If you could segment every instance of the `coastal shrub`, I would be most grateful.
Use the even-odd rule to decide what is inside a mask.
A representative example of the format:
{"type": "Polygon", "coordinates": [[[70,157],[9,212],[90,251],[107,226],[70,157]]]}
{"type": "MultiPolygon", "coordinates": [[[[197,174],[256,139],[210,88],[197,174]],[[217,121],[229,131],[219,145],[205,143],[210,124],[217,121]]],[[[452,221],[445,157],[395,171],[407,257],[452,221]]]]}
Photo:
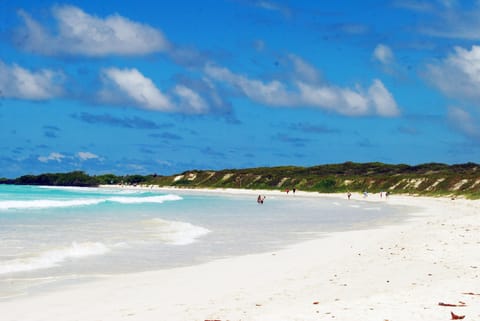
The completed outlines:
{"type": "Polygon", "coordinates": [[[330,178],[320,180],[316,185],[315,183],[314,189],[320,192],[335,192],[335,190],[334,188],[336,184],[336,182],[335,180],[330,178]]]}

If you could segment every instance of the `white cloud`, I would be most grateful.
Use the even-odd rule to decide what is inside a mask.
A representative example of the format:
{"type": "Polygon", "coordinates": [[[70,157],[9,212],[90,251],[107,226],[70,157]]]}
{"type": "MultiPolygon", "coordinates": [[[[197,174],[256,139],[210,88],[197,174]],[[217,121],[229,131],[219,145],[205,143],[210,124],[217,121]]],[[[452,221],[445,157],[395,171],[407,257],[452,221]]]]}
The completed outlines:
{"type": "Polygon", "coordinates": [[[300,95],[297,104],[322,108],[337,112],[341,114],[352,116],[359,115],[364,115],[369,113],[368,98],[363,95],[362,93],[349,89],[340,88],[331,86],[313,85],[299,82],[298,86],[300,90],[300,95]]]}
{"type": "Polygon", "coordinates": [[[38,159],[41,162],[46,163],[50,161],[62,162],[62,158],[63,160],[66,156],[60,153],[56,152],[52,152],[47,156],[39,156],[38,159]]]}
{"type": "Polygon", "coordinates": [[[377,114],[381,116],[391,117],[392,116],[397,116],[400,112],[392,94],[388,91],[380,80],[375,79],[370,87],[368,91],[368,95],[375,108],[377,114]]]}
{"type": "Polygon", "coordinates": [[[101,158],[97,155],[90,152],[78,152],[77,155],[77,157],[84,161],[87,160],[94,159],[98,159],[101,158]]]}
{"type": "Polygon", "coordinates": [[[454,52],[436,64],[427,65],[427,70],[425,74],[426,78],[435,86],[444,93],[449,96],[460,99],[468,99],[479,106],[480,92],[480,46],[472,46],[471,51],[460,47],[455,47],[454,52]]]}
{"type": "Polygon", "coordinates": [[[320,75],[317,69],[299,57],[295,55],[291,54],[289,57],[293,64],[295,73],[295,77],[300,80],[310,82],[318,82],[320,79],[320,75]]]}
{"type": "Polygon", "coordinates": [[[255,2],[255,6],[264,9],[271,11],[276,11],[281,13],[286,17],[290,17],[291,15],[291,10],[287,7],[271,1],[260,0],[255,2]]]}
{"type": "Polygon", "coordinates": [[[102,79],[105,87],[99,93],[99,97],[102,102],[118,104],[132,104],[139,107],[152,110],[163,111],[173,111],[173,106],[169,98],[156,87],[152,80],[146,77],[134,68],[130,69],[108,68],[102,71],[102,79]]]}
{"type": "Polygon", "coordinates": [[[378,44],[375,48],[373,53],[373,57],[378,61],[383,64],[388,65],[394,62],[394,55],[391,49],[387,46],[383,44],[378,44]]]}
{"type": "Polygon", "coordinates": [[[54,71],[47,69],[43,69],[36,71],[31,71],[14,64],[10,66],[5,64],[0,59],[0,93],[3,97],[8,98],[32,100],[45,100],[57,97],[62,94],[62,89],[60,85],[63,81],[65,76],[60,72],[54,71]]]}
{"type": "Polygon", "coordinates": [[[204,71],[205,71],[206,75],[218,81],[227,83],[233,86],[242,92],[246,96],[255,101],[269,105],[287,106],[292,104],[291,97],[282,83],[276,80],[267,83],[232,73],[229,69],[223,67],[219,67],[212,64],[207,64],[204,71]]]}
{"type": "Polygon", "coordinates": [[[211,106],[220,107],[224,103],[218,101],[214,88],[204,89],[205,94],[210,94],[210,98],[206,99],[189,86],[181,84],[175,86],[169,93],[165,93],[160,90],[151,79],[145,76],[135,68],[129,69],[107,68],[102,70],[101,76],[103,84],[103,88],[97,92],[97,97],[101,103],[105,103],[119,105],[130,105],[134,107],[163,112],[175,112],[182,113],[203,114],[211,111],[211,106]]]}
{"type": "Polygon", "coordinates": [[[205,73],[214,80],[231,86],[253,101],[275,107],[313,107],[328,110],[350,116],[356,116],[374,114],[387,117],[399,115],[399,109],[393,97],[380,80],[374,80],[367,92],[359,87],[353,89],[340,87],[319,83],[317,74],[312,66],[304,63],[298,57],[293,61],[296,71],[296,75],[301,74],[305,78],[311,81],[295,80],[292,84],[287,85],[277,80],[266,82],[235,74],[226,68],[220,67],[210,64],[205,67],[205,73]]]}
{"type": "Polygon", "coordinates": [[[433,18],[425,19],[426,23],[418,28],[419,32],[430,36],[455,39],[480,40],[480,22],[478,18],[480,11],[479,1],[462,3],[455,1],[442,0],[438,1],[439,5],[435,5],[426,13],[430,13],[433,18]]]}
{"type": "Polygon", "coordinates": [[[450,107],[448,113],[448,118],[451,123],[459,130],[465,134],[470,137],[476,138],[480,138],[480,128],[477,123],[469,113],[462,109],[454,107],[450,107]]]}
{"type": "Polygon", "coordinates": [[[23,28],[17,32],[16,42],[27,50],[47,55],[80,55],[89,56],[122,55],[143,55],[155,52],[167,51],[170,45],[161,31],[147,25],[132,21],[117,14],[112,15],[102,18],[91,15],[74,6],[54,6],[52,12],[58,29],[56,33],[50,33],[27,13],[23,11],[18,12],[24,22],[23,28]]]}
{"type": "Polygon", "coordinates": [[[194,113],[204,113],[208,111],[208,106],[205,100],[197,93],[191,89],[185,86],[181,85],[177,85],[174,90],[175,94],[180,98],[180,104],[186,111],[194,113]]]}

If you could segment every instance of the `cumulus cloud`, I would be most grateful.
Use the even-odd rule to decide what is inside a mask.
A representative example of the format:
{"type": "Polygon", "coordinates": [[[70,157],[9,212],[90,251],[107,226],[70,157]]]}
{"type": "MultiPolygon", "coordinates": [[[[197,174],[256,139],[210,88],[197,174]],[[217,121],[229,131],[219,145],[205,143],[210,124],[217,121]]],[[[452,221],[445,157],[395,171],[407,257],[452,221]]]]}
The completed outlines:
{"type": "Polygon", "coordinates": [[[396,116],[399,114],[399,110],[393,96],[385,87],[383,83],[379,80],[375,79],[371,85],[368,90],[368,98],[372,103],[374,107],[377,114],[381,116],[387,116],[385,117],[396,116]]]}
{"type": "Polygon", "coordinates": [[[315,107],[350,116],[357,116],[373,114],[389,117],[399,115],[399,109],[393,97],[380,80],[375,79],[367,91],[358,86],[354,89],[335,86],[319,82],[318,72],[310,65],[304,62],[300,58],[292,56],[296,76],[290,85],[276,80],[266,82],[233,73],[229,69],[210,64],[205,67],[205,73],[214,80],[229,85],[253,101],[275,107],[315,107]]]}
{"type": "Polygon", "coordinates": [[[375,48],[373,54],[374,59],[378,61],[383,64],[387,65],[391,64],[394,60],[394,56],[392,50],[387,46],[383,44],[378,44],[375,48]]]}
{"type": "Polygon", "coordinates": [[[480,97],[480,92],[478,89],[480,85],[480,46],[472,46],[471,50],[465,49],[461,47],[455,47],[454,52],[436,63],[428,65],[425,75],[428,81],[445,94],[454,98],[463,99],[468,99],[478,105],[478,100],[480,97]]]}
{"type": "Polygon", "coordinates": [[[77,155],[78,158],[84,161],[87,160],[94,159],[98,159],[101,158],[97,155],[90,152],[78,152],[77,155]]]}
{"type": "Polygon", "coordinates": [[[255,2],[254,3],[255,6],[269,11],[274,11],[282,13],[285,17],[290,17],[291,15],[291,9],[285,6],[272,1],[260,0],[255,2]]]}
{"type": "Polygon", "coordinates": [[[223,94],[216,84],[207,77],[197,78],[182,76],[177,77],[177,86],[173,89],[173,94],[179,102],[178,102],[180,110],[189,113],[206,113],[208,112],[222,114],[231,116],[231,103],[226,99],[227,95],[223,94]]]}
{"type": "Polygon", "coordinates": [[[99,92],[99,97],[102,102],[117,104],[132,104],[139,107],[152,110],[163,111],[173,111],[173,106],[169,98],[156,87],[152,80],[146,77],[135,68],[129,69],[107,68],[102,71],[102,80],[105,87],[99,92]]]}
{"type": "Polygon", "coordinates": [[[319,81],[321,77],[317,69],[313,66],[306,62],[298,56],[292,54],[288,56],[292,63],[294,68],[295,76],[296,78],[300,80],[314,83],[319,81]]]}
{"type": "Polygon", "coordinates": [[[401,8],[417,12],[418,13],[428,15],[427,19],[420,18],[419,21],[424,21],[423,23],[419,23],[417,29],[421,33],[429,36],[456,39],[480,40],[480,22],[478,18],[480,11],[480,7],[477,1],[440,0],[435,1],[403,0],[394,1],[395,6],[401,8]]]}
{"type": "Polygon", "coordinates": [[[208,106],[206,101],[197,93],[191,89],[183,85],[177,85],[174,90],[174,92],[180,99],[180,104],[181,108],[186,109],[190,112],[199,113],[204,113],[208,111],[208,106]]]}
{"type": "Polygon", "coordinates": [[[214,86],[205,81],[187,83],[174,85],[174,88],[167,92],[162,92],[151,79],[145,76],[136,69],[104,68],[101,73],[103,87],[98,91],[97,96],[98,100],[103,103],[119,105],[129,105],[134,107],[163,112],[170,112],[192,114],[204,114],[216,110],[227,109],[227,105],[216,92],[214,86]]]}
{"type": "Polygon", "coordinates": [[[364,115],[368,114],[369,104],[368,98],[361,93],[352,89],[321,85],[312,85],[305,83],[299,82],[298,85],[300,92],[297,104],[303,104],[314,107],[318,107],[337,112],[343,114],[352,116],[357,115],[364,115]]]}
{"type": "Polygon", "coordinates": [[[55,161],[60,163],[66,156],[60,153],[56,152],[52,152],[47,156],[39,156],[38,159],[41,162],[46,163],[50,161],[55,161]]]}
{"type": "Polygon", "coordinates": [[[249,78],[245,76],[236,74],[224,67],[220,67],[212,64],[207,64],[204,70],[206,75],[217,81],[224,82],[236,88],[252,100],[269,105],[288,106],[293,104],[292,97],[287,91],[287,89],[284,84],[276,80],[268,82],[263,82],[259,80],[249,78]]]}
{"type": "Polygon", "coordinates": [[[47,69],[43,69],[36,71],[31,71],[15,64],[11,65],[7,65],[0,60],[0,92],[3,97],[7,98],[33,100],[48,100],[60,96],[63,91],[61,85],[64,80],[64,75],[60,72],[47,69]]]}
{"type": "Polygon", "coordinates": [[[452,125],[460,131],[466,135],[473,138],[478,139],[480,138],[480,128],[477,123],[474,119],[469,113],[462,109],[455,107],[450,107],[448,113],[448,118],[452,125]]]}
{"type": "Polygon", "coordinates": [[[56,24],[55,32],[50,31],[34,19],[25,11],[18,11],[25,24],[17,31],[15,39],[19,46],[30,51],[46,55],[77,55],[98,57],[108,55],[143,55],[158,52],[167,51],[171,46],[161,31],[145,24],[132,21],[117,14],[111,15],[104,18],[91,15],[77,7],[68,5],[52,7],[52,14],[56,24]]]}

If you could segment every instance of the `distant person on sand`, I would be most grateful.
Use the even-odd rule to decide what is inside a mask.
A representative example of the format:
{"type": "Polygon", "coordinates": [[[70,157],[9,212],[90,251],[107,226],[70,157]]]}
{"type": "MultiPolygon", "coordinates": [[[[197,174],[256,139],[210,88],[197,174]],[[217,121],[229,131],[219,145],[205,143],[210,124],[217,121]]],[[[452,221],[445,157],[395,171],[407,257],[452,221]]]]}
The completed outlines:
{"type": "Polygon", "coordinates": [[[289,194],[289,189],[287,187],[286,192],[286,194],[289,194]]]}
{"type": "Polygon", "coordinates": [[[293,192],[294,195],[296,191],[296,188],[293,188],[292,192],[293,192]]]}
{"type": "Polygon", "coordinates": [[[348,199],[350,199],[352,194],[349,192],[347,194],[348,199]]]}

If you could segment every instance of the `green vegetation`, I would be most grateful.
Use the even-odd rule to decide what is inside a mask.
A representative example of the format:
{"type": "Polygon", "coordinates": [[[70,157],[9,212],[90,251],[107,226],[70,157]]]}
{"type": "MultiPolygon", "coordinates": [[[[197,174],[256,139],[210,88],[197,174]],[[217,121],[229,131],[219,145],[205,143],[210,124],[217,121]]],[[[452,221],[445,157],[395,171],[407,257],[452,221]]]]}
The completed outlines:
{"type": "Polygon", "coordinates": [[[361,192],[365,191],[376,193],[382,191],[394,193],[404,193],[435,196],[440,195],[463,195],[470,198],[480,198],[480,165],[473,163],[451,165],[432,163],[411,166],[403,164],[395,165],[379,163],[359,163],[347,162],[340,164],[333,164],[308,167],[298,167],[290,166],[241,169],[228,169],[217,171],[193,170],[170,176],[150,175],[145,176],[137,175],[118,176],[111,174],[96,176],[90,176],[82,172],[34,175],[27,175],[12,180],[0,179],[0,183],[13,184],[87,186],[96,186],[104,184],[147,185],[171,186],[187,188],[233,188],[282,190],[295,188],[299,190],[328,193],[349,191],[354,192],[361,192]]]}
{"type": "Polygon", "coordinates": [[[88,175],[81,171],[75,171],[68,173],[64,174],[60,173],[52,174],[42,174],[37,176],[33,175],[25,175],[13,180],[5,179],[0,179],[0,183],[6,184],[27,185],[36,185],[59,186],[96,186],[97,182],[94,178],[88,175]]]}

